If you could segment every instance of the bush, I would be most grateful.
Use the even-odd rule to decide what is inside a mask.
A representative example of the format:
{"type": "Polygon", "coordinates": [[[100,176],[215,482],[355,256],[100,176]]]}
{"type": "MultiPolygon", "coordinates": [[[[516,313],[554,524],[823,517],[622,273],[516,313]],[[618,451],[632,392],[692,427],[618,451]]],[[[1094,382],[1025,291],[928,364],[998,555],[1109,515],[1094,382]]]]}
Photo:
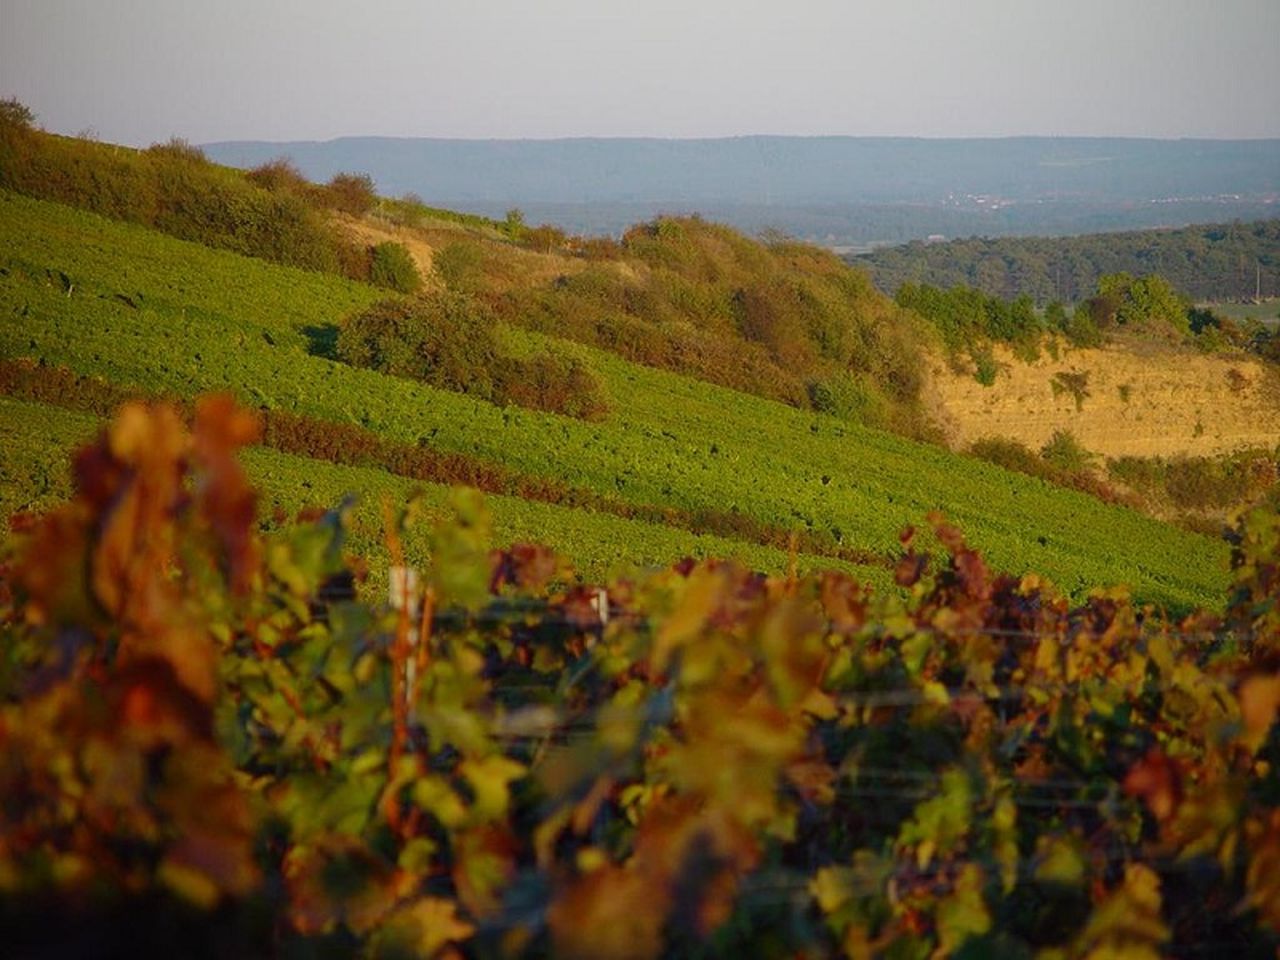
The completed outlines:
{"type": "Polygon", "coordinates": [[[609,413],[609,405],[604,388],[593,372],[579,359],[556,352],[545,352],[526,359],[503,358],[498,361],[495,377],[495,401],[517,405],[587,420],[601,420],[609,413]]]}
{"type": "Polygon", "coordinates": [[[493,394],[492,375],[498,351],[493,331],[493,319],[488,310],[468,296],[450,291],[433,291],[415,299],[384,301],[345,320],[337,341],[338,358],[348,363],[393,375],[420,380],[434,386],[491,399],[493,394]]]}
{"type": "MultiPolygon", "coordinates": [[[[210,163],[199,150],[180,138],[139,151],[45,134],[37,130],[0,124],[0,186],[33,197],[68,204],[109,217],[138,223],[184,239],[293,266],[324,271],[338,271],[340,239],[307,200],[286,190],[270,191],[242,174],[210,163]]],[[[278,164],[274,174],[284,175],[278,164]]]]}
{"type": "Polygon", "coordinates": [[[376,244],[371,250],[370,279],[373,284],[404,293],[415,293],[423,286],[423,280],[409,251],[403,244],[392,241],[376,244]]]}
{"type": "Polygon", "coordinates": [[[988,437],[974,442],[968,450],[970,455],[994,464],[1003,468],[1031,476],[1049,480],[1057,479],[1054,469],[1043,459],[1039,457],[1030,449],[1017,441],[1000,437],[988,437]]]}
{"type": "Polygon", "coordinates": [[[1164,490],[1168,472],[1166,463],[1160,458],[1125,456],[1107,460],[1107,472],[1110,477],[1130,487],[1148,494],[1164,490]]]}
{"type": "Polygon", "coordinates": [[[1089,376],[1088,371],[1076,371],[1061,371],[1055,374],[1050,383],[1053,395],[1056,399],[1065,392],[1073,398],[1077,412],[1082,410],[1084,400],[1090,396],[1088,385],[1089,376]]]}
{"type": "Polygon", "coordinates": [[[432,266],[448,289],[468,293],[475,293],[483,277],[483,266],[484,258],[480,249],[474,243],[455,241],[436,251],[432,259],[432,266]]]}
{"type": "Polygon", "coordinates": [[[565,247],[568,240],[567,234],[561,229],[549,224],[543,224],[533,228],[526,228],[517,234],[520,243],[527,248],[542,253],[550,253],[565,247]]]}
{"type": "Polygon", "coordinates": [[[166,142],[153,144],[146,149],[145,153],[151,156],[181,161],[193,164],[203,164],[208,163],[207,157],[201,149],[183,138],[173,137],[166,142]]]}
{"type": "Polygon", "coordinates": [[[845,372],[825,379],[812,382],[809,387],[810,402],[814,410],[849,421],[877,428],[885,428],[891,420],[891,406],[884,394],[866,374],[853,374],[845,372]]]}
{"type": "Polygon", "coordinates": [[[576,358],[549,351],[526,359],[501,355],[495,332],[495,318],[488,308],[467,295],[453,291],[433,291],[413,299],[384,301],[346,320],[338,336],[338,358],[350,364],[421,381],[440,388],[465,393],[500,404],[511,404],[596,421],[606,416],[610,408],[604,388],[587,366],[576,358]]]}
{"type": "Polygon", "coordinates": [[[32,128],[35,123],[35,115],[30,109],[15,98],[0,99],[0,125],[22,128],[32,128]]]}
{"type": "Polygon", "coordinates": [[[371,210],[378,199],[371,177],[366,174],[338,173],[319,192],[320,198],[325,205],[340,212],[357,217],[363,216],[371,210]]]}
{"type": "Polygon", "coordinates": [[[1095,456],[1084,448],[1070,431],[1059,430],[1054,432],[1050,441],[1041,448],[1041,457],[1052,467],[1063,472],[1073,474],[1086,472],[1092,467],[1095,456]]]}
{"type": "Polygon", "coordinates": [[[315,188],[288,158],[282,157],[267,162],[246,172],[245,177],[252,183],[272,192],[289,192],[300,196],[309,195],[315,188]]]}
{"type": "Polygon", "coordinates": [[[945,290],[927,285],[906,283],[900,287],[895,299],[898,304],[915,312],[930,322],[940,332],[947,347],[954,353],[981,340],[991,339],[1015,345],[1019,354],[1034,359],[1038,352],[1038,343],[1044,328],[1036,314],[1033,301],[1027,295],[1010,302],[983,293],[977,289],[961,286],[945,290]]]}
{"type": "Polygon", "coordinates": [[[1247,494],[1249,483],[1247,471],[1228,460],[1218,460],[1207,458],[1179,458],[1169,462],[1165,486],[1170,498],[1177,506],[1188,509],[1224,508],[1240,502],[1247,494]]]}
{"type": "Polygon", "coordinates": [[[1070,318],[1063,323],[1062,332],[1070,344],[1082,348],[1091,348],[1100,346],[1103,342],[1102,327],[1098,321],[1099,311],[1105,314],[1107,308],[1096,304],[1092,299],[1076,307],[1070,318]]]}
{"type": "Polygon", "coordinates": [[[528,228],[523,211],[517,208],[513,208],[506,211],[505,217],[501,224],[500,229],[507,238],[514,242],[520,242],[528,228]]]}
{"type": "Polygon", "coordinates": [[[999,365],[989,344],[971,346],[969,352],[975,368],[974,375],[976,380],[984,386],[989,387],[994,386],[999,370],[999,365]]]}
{"type": "Polygon", "coordinates": [[[1117,326],[1156,332],[1169,332],[1184,336],[1191,335],[1190,305],[1168,282],[1158,275],[1150,275],[1136,278],[1126,273],[1113,273],[1099,278],[1096,296],[1089,301],[1090,311],[1099,327],[1117,326]]]}

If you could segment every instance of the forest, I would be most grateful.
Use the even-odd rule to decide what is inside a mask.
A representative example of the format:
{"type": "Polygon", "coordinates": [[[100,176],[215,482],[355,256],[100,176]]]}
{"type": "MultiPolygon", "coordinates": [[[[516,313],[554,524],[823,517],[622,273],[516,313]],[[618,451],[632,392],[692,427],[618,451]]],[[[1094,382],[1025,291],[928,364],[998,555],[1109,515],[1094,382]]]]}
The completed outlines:
{"type": "MultiPolygon", "coordinates": [[[[1159,274],[1180,292],[1198,302],[1237,301],[1280,297],[1280,218],[1248,223],[1234,222],[1169,229],[1093,234],[1072,237],[1006,238],[973,237],[942,242],[913,242],[902,246],[886,247],[850,259],[867,270],[878,287],[892,295],[903,283],[922,283],[939,287],[968,286],[994,297],[1010,300],[1026,295],[1042,306],[1055,300],[1072,304],[1091,296],[1101,276],[1114,273],[1159,274]]],[[[1280,314],[1280,299],[1271,314],[1280,314]]]]}

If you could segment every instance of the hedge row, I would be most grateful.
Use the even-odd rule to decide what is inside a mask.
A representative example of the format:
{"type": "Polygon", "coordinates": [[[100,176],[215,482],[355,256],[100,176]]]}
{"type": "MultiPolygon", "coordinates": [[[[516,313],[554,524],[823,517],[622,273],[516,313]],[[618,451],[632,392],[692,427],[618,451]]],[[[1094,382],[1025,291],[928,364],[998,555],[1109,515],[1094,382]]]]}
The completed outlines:
{"type": "Polygon", "coordinates": [[[200,150],[178,139],[142,150],[53,135],[0,117],[0,187],[39,199],[59,202],[114,219],[140,224],[179,238],[282,264],[336,274],[406,292],[419,288],[422,280],[403,245],[391,243],[371,247],[350,240],[330,223],[330,210],[353,211],[372,202],[372,184],[368,178],[342,173],[327,185],[308,185],[305,191],[258,179],[211,163],[200,150]]]}

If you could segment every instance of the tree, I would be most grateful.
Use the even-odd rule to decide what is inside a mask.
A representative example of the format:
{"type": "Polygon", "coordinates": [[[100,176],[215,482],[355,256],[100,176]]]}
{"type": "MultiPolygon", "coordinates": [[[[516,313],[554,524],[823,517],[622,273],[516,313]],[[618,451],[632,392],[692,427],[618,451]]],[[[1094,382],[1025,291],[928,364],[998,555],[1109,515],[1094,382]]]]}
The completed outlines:
{"type": "Polygon", "coordinates": [[[0,126],[9,126],[25,128],[31,128],[35,122],[35,115],[30,109],[15,98],[0,99],[0,126]]]}
{"type": "Polygon", "coordinates": [[[512,208],[506,212],[502,230],[510,240],[517,242],[521,240],[527,227],[525,217],[522,211],[517,208],[512,208]]]}
{"type": "Polygon", "coordinates": [[[1126,273],[1106,274],[1099,279],[1097,298],[1105,301],[1107,318],[1119,326],[1155,329],[1165,326],[1185,336],[1190,334],[1189,303],[1175,291],[1168,281],[1156,274],[1136,278],[1126,273]]]}
{"type": "Polygon", "coordinates": [[[329,206],[341,212],[357,217],[362,216],[372,208],[377,200],[372,178],[368,174],[339,173],[332,178],[325,189],[326,199],[329,206]]]}

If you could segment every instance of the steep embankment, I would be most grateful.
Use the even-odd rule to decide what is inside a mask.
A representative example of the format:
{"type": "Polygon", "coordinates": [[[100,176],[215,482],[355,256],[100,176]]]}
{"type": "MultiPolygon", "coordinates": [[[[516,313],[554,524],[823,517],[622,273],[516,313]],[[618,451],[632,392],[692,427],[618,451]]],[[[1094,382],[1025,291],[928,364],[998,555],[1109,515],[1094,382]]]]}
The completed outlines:
{"type": "Polygon", "coordinates": [[[995,347],[1000,370],[993,386],[983,386],[969,371],[957,370],[940,356],[930,360],[924,393],[926,404],[953,446],[963,447],[985,437],[1004,437],[1039,450],[1058,430],[1070,431],[1087,450],[1107,456],[1210,456],[1250,447],[1273,447],[1280,442],[1280,372],[1274,367],[1240,355],[1209,355],[1162,345],[1121,341],[1096,349],[1060,347],[1057,359],[1045,353],[1034,363],[1019,361],[1004,347],[995,347]]]}

